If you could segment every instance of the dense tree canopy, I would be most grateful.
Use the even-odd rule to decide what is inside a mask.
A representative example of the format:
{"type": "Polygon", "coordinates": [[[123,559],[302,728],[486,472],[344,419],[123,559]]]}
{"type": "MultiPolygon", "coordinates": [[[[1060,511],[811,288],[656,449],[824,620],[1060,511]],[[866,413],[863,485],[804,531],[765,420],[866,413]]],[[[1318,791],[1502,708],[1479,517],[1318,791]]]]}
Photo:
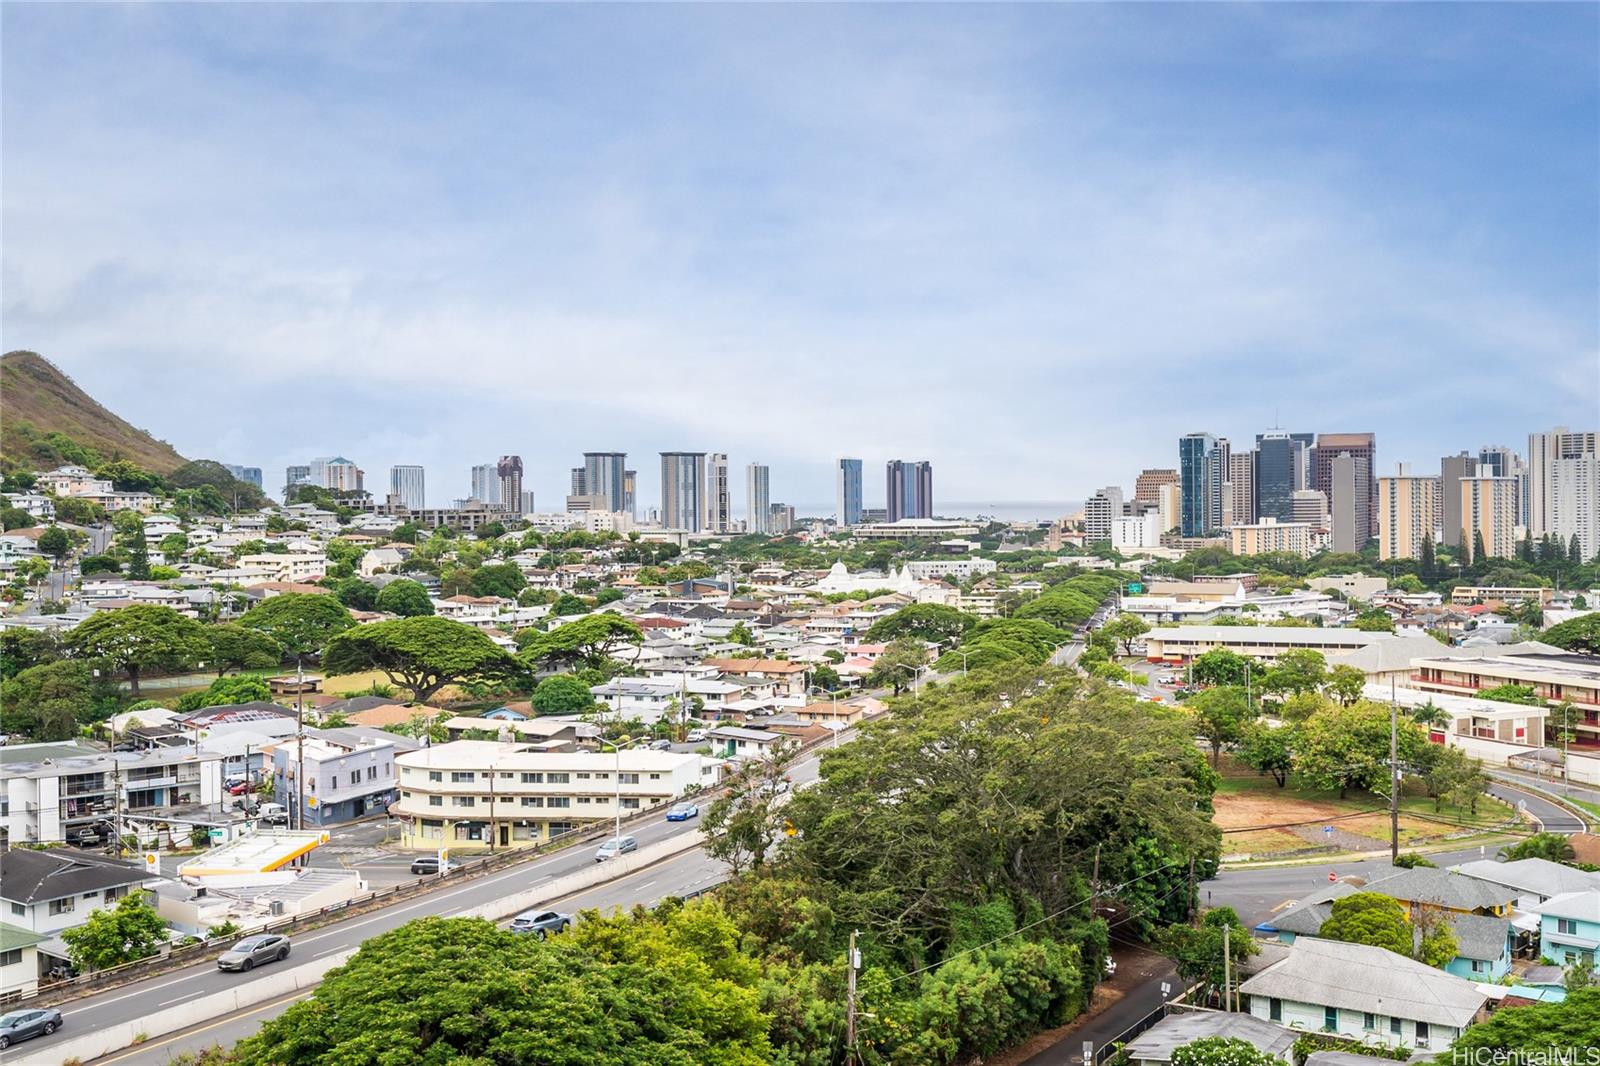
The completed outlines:
{"type": "Polygon", "coordinates": [[[167,938],[166,923],[142,892],[134,892],[119,899],[114,906],[102,907],[91,912],[83,924],[62,931],[73,965],[84,971],[105,969],[154,955],[167,938]]]}
{"type": "Polygon", "coordinates": [[[494,596],[514,599],[526,584],[526,580],[521,571],[514,563],[492,563],[481,566],[473,572],[470,582],[472,594],[479,596],[494,596]]]}
{"type": "Polygon", "coordinates": [[[318,654],[333,637],[351,628],[355,623],[348,610],[332,595],[320,593],[284,593],[266,599],[245,613],[239,624],[267,633],[289,656],[312,656],[318,654]]]}
{"type": "MultiPolygon", "coordinates": [[[[0,684],[0,731],[8,735],[22,735],[33,741],[66,740],[78,735],[78,726],[96,717],[96,691],[109,686],[104,682],[97,682],[88,663],[81,660],[58,660],[27,668],[0,684]]],[[[102,693],[102,702],[113,693],[102,693]]]]}
{"type": "MultiPolygon", "coordinates": [[[[1389,795],[1390,707],[1363,700],[1350,706],[1332,705],[1312,715],[1298,729],[1295,769],[1309,786],[1321,789],[1338,789],[1342,799],[1351,788],[1389,795]]],[[[1412,720],[1401,718],[1396,731],[1399,758],[1403,764],[1415,764],[1427,740],[1425,731],[1412,720]]]]}
{"type": "Polygon", "coordinates": [[[387,583],[377,594],[375,604],[377,610],[402,617],[412,617],[434,615],[435,609],[425,587],[415,580],[402,579],[387,583]]]}
{"type": "Polygon", "coordinates": [[[1590,655],[1600,655],[1600,612],[1592,612],[1552,626],[1540,634],[1539,640],[1563,649],[1590,655]]]}
{"type": "Polygon", "coordinates": [[[613,653],[624,646],[642,644],[644,634],[636,624],[612,613],[598,613],[566,622],[545,633],[535,629],[525,629],[518,632],[515,638],[521,650],[519,657],[535,670],[564,669],[575,666],[600,667],[613,653]]]}
{"type": "Polygon", "coordinates": [[[935,643],[961,637],[979,621],[976,617],[946,605],[929,603],[920,603],[907,606],[874,622],[864,636],[868,642],[887,643],[904,636],[913,636],[921,640],[935,643]]]}
{"type": "Polygon", "coordinates": [[[1329,918],[1323,922],[1318,935],[1323,938],[1379,947],[1409,957],[1413,948],[1413,931],[1405,906],[1391,897],[1377,893],[1355,893],[1333,901],[1329,918]]]}
{"type": "Polygon", "coordinates": [[[570,714],[585,710],[593,705],[595,701],[587,683],[570,673],[548,677],[541,681],[532,694],[532,706],[541,715],[570,714]]]}
{"type": "Polygon", "coordinates": [[[480,630],[449,619],[425,616],[372,623],[347,630],[330,640],[323,655],[323,667],[332,674],[351,673],[372,669],[382,671],[392,683],[410,689],[416,702],[424,702],[445,685],[458,682],[493,680],[509,676],[517,666],[514,658],[501,649],[480,630]]]}
{"type": "Polygon", "coordinates": [[[67,640],[79,655],[104,661],[127,674],[132,695],[138,697],[140,672],[149,669],[181,669],[204,659],[210,650],[204,627],[169,607],[146,604],[137,604],[116,609],[96,612],[69,632],[67,640]]]}
{"type": "Polygon", "coordinates": [[[1578,1050],[1600,1046],[1600,986],[1568,992],[1562,1003],[1542,1003],[1499,1010],[1489,1019],[1468,1028],[1451,1047],[1452,1054],[1482,1049],[1498,1049],[1542,1053],[1552,1048],[1578,1050]]]}
{"type": "Polygon", "coordinates": [[[205,635],[210,647],[209,661],[220,678],[229,669],[240,670],[271,669],[281,662],[284,650],[270,635],[259,630],[234,623],[220,623],[205,627],[205,635]]]}

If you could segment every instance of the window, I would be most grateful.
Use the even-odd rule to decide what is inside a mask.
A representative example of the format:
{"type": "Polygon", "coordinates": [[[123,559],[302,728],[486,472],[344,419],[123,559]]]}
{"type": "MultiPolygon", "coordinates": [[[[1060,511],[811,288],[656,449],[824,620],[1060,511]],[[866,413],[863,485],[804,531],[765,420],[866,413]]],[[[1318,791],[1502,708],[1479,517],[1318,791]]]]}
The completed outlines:
{"type": "Polygon", "coordinates": [[[376,766],[366,768],[366,776],[368,781],[376,781],[378,774],[376,766]]]}
{"type": "Polygon", "coordinates": [[[639,774],[635,773],[622,773],[620,776],[620,784],[639,784],[639,774]]]}
{"type": "Polygon", "coordinates": [[[27,916],[27,909],[24,905],[14,902],[10,902],[10,910],[13,915],[23,916],[27,916]]]}
{"type": "Polygon", "coordinates": [[[1330,1006],[1325,1006],[1324,1029],[1330,1032],[1336,1032],[1338,1027],[1338,1011],[1336,1007],[1330,1006]]]}
{"type": "Polygon", "coordinates": [[[1369,1012],[1363,1012],[1363,1028],[1367,1031],[1374,1031],[1377,1027],[1376,1014],[1369,1012]]]}
{"type": "Polygon", "coordinates": [[[576,774],[578,780],[587,780],[591,777],[590,773],[586,772],[580,772],[576,774]]]}
{"type": "Polygon", "coordinates": [[[51,916],[74,912],[75,908],[75,898],[66,898],[50,901],[48,908],[48,912],[51,916]]]}
{"type": "Polygon", "coordinates": [[[451,773],[451,781],[454,783],[470,783],[476,781],[476,776],[475,772],[468,771],[466,772],[456,771],[451,773]]]}
{"type": "Polygon", "coordinates": [[[1421,1048],[1428,1048],[1430,1033],[1428,1023],[1420,1020],[1415,1022],[1415,1039],[1416,1047],[1421,1048]]]}
{"type": "Polygon", "coordinates": [[[1577,922],[1571,919],[1557,918],[1557,929],[1558,933],[1572,935],[1576,935],[1577,931],[1577,922]]]}
{"type": "Polygon", "coordinates": [[[526,807],[542,807],[544,802],[542,797],[522,797],[521,802],[521,806],[526,807]]]}
{"type": "Polygon", "coordinates": [[[1269,998],[1269,1020],[1275,1022],[1281,1022],[1282,1018],[1282,1000],[1276,997],[1269,998]]]}
{"type": "Polygon", "coordinates": [[[456,806],[470,808],[475,806],[475,798],[470,796],[457,796],[455,799],[456,806]]]}
{"type": "Polygon", "coordinates": [[[578,804],[590,804],[592,801],[590,797],[586,796],[582,796],[578,797],[578,804]]]}
{"type": "Polygon", "coordinates": [[[1402,1028],[1401,1019],[1397,1017],[1391,1017],[1389,1020],[1389,1030],[1392,1035],[1399,1036],[1402,1034],[1402,1028]]]}
{"type": "Polygon", "coordinates": [[[499,773],[500,778],[504,780],[512,780],[514,776],[513,772],[503,771],[499,773]]]}
{"type": "Polygon", "coordinates": [[[1474,974],[1483,973],[1487,972],[1489,968],[1488,962],[1481,960],[1471,960],[1471,969],[1474,974]]]}
{"type": "Polygon", "coordinates": [[[549,797],[546,801],[546,806],[554,808],[567,808],[571,806],[571,799],[568,797],[549,797]]]}
{"type": "Polygon", "coordinates": [[[639,809],[640,803],[639,799],[635,798],[624,797],[621,801],[621,808],[625,810],[635,810],[639,809]]]}
{"type": "Polygon", "coordinates": [[[443,807],[443,797],[435,795],[428,797],[429,806],[439,807],[443,807]]]}
{"type": "Polygon", "coordinates": [[[596,773],[594,776],[595,780],[607,780],[611,779],[609,773],[596,773]]]}
{"type": "Polygon", "coordinates": [[[571,776],[566,772],[551,772],[546,775],[548,783],[555,784],[568,784],[571,776]]]}
{"type": "Polygon", "coordinates": [[[662,776],[658,773],[649,773],[649,780],[659,780],[662,776]]]}
{"type": "Polygon", "coordinates": [[[543,783],[544,779],[543,773],[535,772],[525,772],[520,775],[521,779],[521,783],[543,783]]]}
{"type": "Polygon", "coordinates": [[[428,776],[429,781],[434,782],[442,782],[442,772],[438,771],[429,771],[428,776]]]}
{"type": "Polygon", "coordinates": [[[0,952],[0,966],[10,966],[20,964],[22,960],[22,953],[21,949],[14,949],[0,952]]]}

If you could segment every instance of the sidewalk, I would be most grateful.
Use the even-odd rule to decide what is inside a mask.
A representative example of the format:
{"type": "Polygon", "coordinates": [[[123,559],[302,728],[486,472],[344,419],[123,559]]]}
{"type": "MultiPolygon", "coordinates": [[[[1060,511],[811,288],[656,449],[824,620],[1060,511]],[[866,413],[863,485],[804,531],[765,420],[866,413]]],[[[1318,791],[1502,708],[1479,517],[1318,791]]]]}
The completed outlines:
{"type": "Polygon", "coordinates": [[[1083,1041],[1092,1041],[1097,1050],[1159,1007],[1163,1001],[1160,985],[1164,980],[1172,985],[1175,993],[1178,983],[1172,962],[1149,949],[1117,946],[1113,953],[1118,967],[1115,976],[1097,986],[1090,1010],[1066,1026],[1039,1034],[1025,1044],[986,1061],[991,1066],[1081,1066],[1083,1059],[1083,1041]]]}

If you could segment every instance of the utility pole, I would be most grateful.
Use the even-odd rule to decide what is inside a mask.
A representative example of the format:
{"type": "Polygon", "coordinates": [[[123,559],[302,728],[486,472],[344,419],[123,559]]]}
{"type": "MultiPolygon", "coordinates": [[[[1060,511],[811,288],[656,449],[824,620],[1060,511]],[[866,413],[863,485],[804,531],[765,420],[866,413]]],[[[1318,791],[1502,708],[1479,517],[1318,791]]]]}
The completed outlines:
{"type": "Polygon", "coordinates": [[[305,801],[304,764],[303,750],[304,738],[303,703],[303,670],[302,655],[297,653],[296,697],[297,749],[297,758],[295,798],[295,829],[304,830],[304,810],[305,801]]]}
{"type": "Polygon", "coordinates": [[[1223,924],[1224,968],[1223,1010],[1232,1010],[1231,941],[1231,925],[1223,924]]]}
{"type": "Polygon", "coordinates": [[[1101,845],[1097,843],[1094,860],[1091,884],[1091,906],[1090,911],[1092,917],[1098,902],[1099,872],[1101,849],[1101,845]]]}
{"type": "Polygon", "coordinates": [[[489,796],[488,829],[490,837],[490,850],[492,856],[496,850],[498,828],[496,824],[496,760],[492,755],[489,761],[489,796]]]}
{"type": "Polygon", "coordinates": [[[855,1066],[858,1060],[856,1053],[856,975],[859,964],[859,954],[857,948],[858,931],[852,930],[849,941],[847,961],[847,999],[845,1060],[846,1066],[855,1066]]]}
{"type": "Polygon", "coordinates": [[[1188,914],[1192,918],[1197,908],[1196,865],[1196,858],[1191,856],[1188,866],[1189,898],[1188,907],[1188,914]]]}
{"type": "Polygon", "coordinates": [[[1399,853],[1398,842],[1398,830],[1400,775],[1397,758],[1397,705],[1395,693],[1395,681],[1391,677],[1390,752],[1390,794],[1391,862],[1396,861],[1399,853]]]}

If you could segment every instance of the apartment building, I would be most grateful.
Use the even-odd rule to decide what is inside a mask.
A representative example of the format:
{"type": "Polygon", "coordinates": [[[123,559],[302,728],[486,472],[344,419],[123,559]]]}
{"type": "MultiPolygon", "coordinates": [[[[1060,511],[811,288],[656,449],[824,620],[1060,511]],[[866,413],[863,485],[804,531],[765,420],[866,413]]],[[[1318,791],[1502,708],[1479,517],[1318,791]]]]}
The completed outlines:
{"type": "Polygon", "coordinates": [[[963,559],[943,559],[912,561],[905,565],[904,572],[914,579],[921,580],[936,580],[952,576],[962,580],[995,572],[999,565],[994,560],[976,557],[963,559]]]}
{"type": "Polygon", "coordinates": [[[1516,478],[1475,475],[1459,479],[1462,549],[1470,555],[1476,551],[1481,542],[1483,553],[1489,558],[1510,558],[1514,556],[1516,545],[1517,511],[1516,478]]]}
{"type": "Polygon", "coordinates": [[[401,846],[419,850],[531,846],[593,824],[665,804],[697,786],[715,785],[722,763],[696,754],[634,749],[602,753],[541,751],[536,745],[460,739],[398,756],[400,798],[391,810],[404,821],[401,846]]]}
{"type": "Polygon", "coordinates": [[[1235,526],[1228,530],[1231,548],[1234,555],[1256,555],[1281,552],[1308,558],[1316,551],[1316,541],[1313,535],[1314,527],[1306,523],[1284,522],[1268,517],[1256,523],[1235,526]]]}
{"type": "MultiPolygon", "coordinates": [[[[1409,684],[1422,691],[1471,696],[1483,690],[1512,684],[1531,687],[1539,698],[1554,708],[1568,702],[1574,708],[1568,721],[1575,735],[1572,747],[1600,747],[1600,659],[1551,653],[1518,655],[1488,655],[1481,658],[1430,657],[1413,660],[1409,684]]],[[[1560,724],[1554,714],[1549,719],[1552,725],[1560,724]]]]}
{"type": "Polygon", "coordinates": [[[298,824],[308,828],[340,824],[382,811],[396,798],[396,760],[399,754],[417,749],[416,741],[373,728],[347,727],[316,730],[301,745],[288,738],[272,747],[274,800],[293,812],[302,795],[304,803],[304,820],[298,824]],[[304,788],[298,797],[295,785],[303,765],[304,788]]]}
{"type": "Polygon", "coordinates": [[[1441,479],[1437,477],[1417,477],[1404,474],[1403,469],[1395,475],[1378,478],[1379,555],[1381,559],[1414,559],[1420,557],[1423,540],[1436,537],[1442,523],[1442,495],[1441,479]]]}
{"type": "Polygon", "coordinates": [[[1301,649],[1315,650],[1329,656],[1352,651],[1385,641],[1398,639],[1393,634],[1344,629],[1308,627],[1229,626],[1187,625],[1152,629],[1144,637],[1147,661],[1183,663],[1216,648],[1223,648],[1245,656],[1271,661],[1287,651],[1301,649]]]}
{"type": "Polygon", "coordinates": [[[163,807],[218,804],[222,797],[223,755],[186,748],[160,748],[138,753],[106,753],[80,740],[0,746],[0,834],[12,843],[39,843],[75,840],[81,832],[113,819],[119,811],[125,814],[163,807]]]}

